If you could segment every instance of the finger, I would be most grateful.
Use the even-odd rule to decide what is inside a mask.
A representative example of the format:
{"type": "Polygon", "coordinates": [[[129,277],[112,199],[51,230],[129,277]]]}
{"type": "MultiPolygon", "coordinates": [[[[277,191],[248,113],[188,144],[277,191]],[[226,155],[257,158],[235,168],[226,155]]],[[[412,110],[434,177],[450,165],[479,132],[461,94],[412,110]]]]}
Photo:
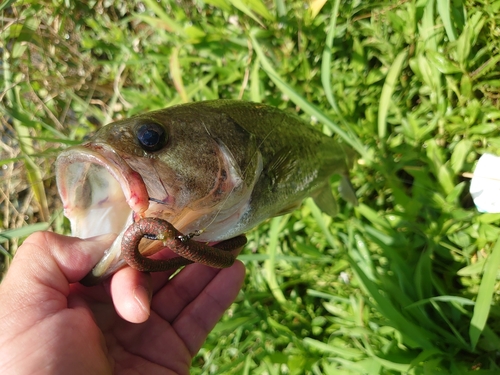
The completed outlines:
{"type": "Polygon", "coordinates": [[[117,272],[112,278],[110,284],[110,292],[116,311],[123,319],[133,323],[141,323],[147,320],[150,314],[150,306],[152,291],[151,278],[149,274],[137,271],[129,267],[125,267],[117,272]]]}
{"type": "MultiPolygon", "coordinates": [[[[154,295],[168,283],[173,273],[174,273],[178,270],[171,270],[173,271],[162,272],[158,272],[152,273],[153,293],[154,295]]],[[[178,256],[168,249],[166,248],[152,257],[160,259],[167,259],[178,256]]],[[[243,247],[239,248],[231,251],[235,258],[236,258],[241,251],[242,251],[243,247]]],[[[185,267],[175,278],[178,278],[180,274],[194,267],[196,268],[194,264],[185,267]]]]}
{"type": "MultiPolygon", "coordinates": [[[[153,278],[153,289],[154,293],[152,309],[169,322],[173,322],[179,313],[190,303],[194,300],[212,279],[216,276],[220,269],[210,267],[199,264],[193,264],[186,267],[177,275],[167,283],[168,279],[159,279],[166,276],[160,275],[157,279],[153,278]]],[[[243,248],[238,248],[232,252],[236,257],[243,248]]]]}
{"type": "Polygon", "coordinates": [[[158,314],[164,319],[169,322],[173,322],[186,306],[192,302],[221,270],[214,268],[199,264],[193,264],[186,267],[177,275],[172,279],[160,290],[154,294],[151,306],[152,310],[158,314]]]}
{"type": "Polygon", "coordinates": [[[69,291],[69,284],[80,280],[96,263],[102,255],[105,249],[109,247],[116,236],[111,234],[83,240],[77,238],[64,236],[49,232],[37,232],[28,237],[18,250],[4,281],[8,283],[11,279],[17,283],[26,283],[28,287],[39,284],[60,290],[69,291]]]}
{"type": "MultiPolygon", "coordinates": [[[[147,320],[150,314],[150,305],[153,292],[153,284],[151,275],[146,273],[140,272],[129,267],[125,267],[117,272],[110,281],[108,291],[112,298],[117,313],[125,320],[134,323],[141,323],[147,320]]],[[[167,259],[178,256],[167,248],[151,257],[155,259],[167,259]]],[[[161,282],[165,283],[176,270],[163,272],[153,273],[154,276],[161,278],[161,282]]]]}
{"type": "MultiPolygon", "coordinates": [[[[177,272],[178,268],[166,271],[158,272],[151,272],[152,280],[152,289],[154,294],[168,283],[173,274],[177,272]]],[[[153,255],[151,258],[165,260],[177,257],[179,256],[168,248],[164,248],[159,252],[153,255]]]]}
{"type": "MultiPolygon", "coordinates": [[[[229,270],[233,271],[234,265],[226,269],[217,269],[199,264],[189,265],[177,275],[158,292],[153,297],[151,308],[165,320],[172,323],[183,312],[185,308],[195,300],[213,280],[221,272],[229,270]]],[[[230,279],[226,280],[227,289],[232,288],[232,280],[230,279]]],[[[236,287],[238,291],[241,286],[236,279],[236,287]]],[[[234,263],[240,265],[235,268],[238,270],[241,265],[239,261],[234,263]]],[[[244,270],[242,276],[244,278],[244,270]]]]}
{"type": "MultiPolygon", "coordinates": [[[[135,323],[140,323],[146,321],[150,314],[150,305],[152,293],[165,285],[175,270],[165,272],[153,273],[152,278],[148,277],[146,278],[143,273],[138,272],[128,267],[126,267],[115,274],[111,281],[110,293],[112,297],[116,310],[121,317],[126,320],[135,323]]],[[[189,267],[176,277],[175,280],[180,277],[180,281],[172,281],[174,288],[169,287],[162,295],[164,298],[155,298],[158,308],[154,311],[166,313],[163,316],[164,319],[166,314],[174,319],[184,307],[194,299],[204,287],[220,270],[200,265],[197,267],[194,265],[189,267]],[[201,269],[205,276],[203,278],[199,272],[196,276],[196,287],[191,290],[187,299],[184,292],[175,293],[175,285],[179,285],[185,278],[188,282],[192,275],[191,267],[195,267],[194,272],[197,273],[196,269],[201,269]],[[168,292],[173,289],[174,293],[168,292]]],[[[154,259],[167,259],[178,256],[169,250],[166,249],[154,255],[154,259]]],[[[239,252],[240,249],[234,252],[239,252]]]]}
{"type": "MultiPolygon", "coordinates": [[[[236,261],[234,265],[228,268],[220,270],[213,279],[199,294],[193,301],[184,308],[172,325],[193,356],[199,351],[209,333],[220,319],[226,310],[236,298],[243,284],[245,275],[245,270],[244,266],[240,261],[236,261]]],[[[196,283],[191,279],[192,284],[196,283]]]]}

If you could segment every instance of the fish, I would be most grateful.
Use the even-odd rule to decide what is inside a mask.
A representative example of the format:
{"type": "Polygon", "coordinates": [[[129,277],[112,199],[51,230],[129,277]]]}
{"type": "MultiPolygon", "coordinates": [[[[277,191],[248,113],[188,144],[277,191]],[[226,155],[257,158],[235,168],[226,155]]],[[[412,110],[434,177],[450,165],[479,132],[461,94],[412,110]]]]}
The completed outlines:
{"type": "MultiPolygon", "coordinates": [[[[65,215],[70,220],[72,236],[84,238],[110,233],[117,234],[116,239],[90,273],[93,280],[102,281],[126,265],[121,252],[121,241],[127,228],[142,218],[158,218],[166,220],[183,234],[195,233],[199,242],[214,243],[233,238],[248,231],[269,218],[289,213],[298,208],[306,197],[312,197],[320,209],[331,216],[337,215],[337,206],[330,184],[330,177],[336,174],[341,176],[340,191],[342,197],[354,205],[358,204],[355,192],[349,180],[349,172],[355,162],[356,154],[350,147],[324,134],[293,113],[264,104],[234,100],[211,100],[178,105],[138,115],[103,126],[90,139],[79,145],[70,147],[61,152],[56,161],[56,180],[65,215]]],[[[163,248],[161,242],[143,239],[138,250],[145,256],[150,256],[163,248]]]]}

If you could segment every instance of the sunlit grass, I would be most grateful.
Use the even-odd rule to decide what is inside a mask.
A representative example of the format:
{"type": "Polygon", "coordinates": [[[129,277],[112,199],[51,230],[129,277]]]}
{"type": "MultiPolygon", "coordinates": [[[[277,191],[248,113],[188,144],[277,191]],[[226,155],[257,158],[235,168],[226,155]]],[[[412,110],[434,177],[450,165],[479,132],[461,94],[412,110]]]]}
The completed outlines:
{"type": "MultiPolygon", "coordinates": [[[[146,1],[140,2],[98,2],[92,5],[69,2],[7,2],[1,5],[1,93],[0,218],[4,230],[0,235],[0,253],[5,269],[18,244],[29,232],[47,228],[68,233],[55,188],[52,164],[59,150],[80,140],[111,120],[184,102],[223,98],[259,101],[284,109],[295,110],[318,127],[350,144],[360,155],[351,175],[361,205],[353,208],[341,200],[339,217],[329,219],[310,200],[290,215],[268,221],[249,234],[249,243],[241,256],[248,268],[246,284],[238,299],[193,362],[192,374],[354,374],[493,374],[500,371],[500,319],[498,283],[499,214],[478,214],[471,202],[464,172],[471,172],[480,153],[499,153],[500,14],[494,1],[332,1],[328,2],[238,1],[234,0],[169,2],[146,1]]],[[[339,181],[332,178],[332,189],[339,181]]]]}

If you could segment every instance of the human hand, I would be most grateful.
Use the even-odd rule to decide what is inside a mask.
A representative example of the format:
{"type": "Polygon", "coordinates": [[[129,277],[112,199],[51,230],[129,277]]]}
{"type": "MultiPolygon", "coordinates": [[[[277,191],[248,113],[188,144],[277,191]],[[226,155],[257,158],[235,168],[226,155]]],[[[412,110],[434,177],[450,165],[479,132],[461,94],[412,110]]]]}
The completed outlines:
{"type": "Polygon", "coordinates": [[[146,374],[188,374],[192,358],[198,351],[209,333],[238,294],[244,279],[244,266],[237,260],[232,267],[220,270],[197,264],[189,265],[168,282],[171,272],[148,275],[127,267],[116,273],[110,281],[96,287],[86,288],[77,283],[102,256],[102,251],[112,243],[113,235],[84,240],[41,231],[29,237],[19,249],[5,278],[0,285],[0,366],[3,374],[121,374],[125,373],[146,374]]]}

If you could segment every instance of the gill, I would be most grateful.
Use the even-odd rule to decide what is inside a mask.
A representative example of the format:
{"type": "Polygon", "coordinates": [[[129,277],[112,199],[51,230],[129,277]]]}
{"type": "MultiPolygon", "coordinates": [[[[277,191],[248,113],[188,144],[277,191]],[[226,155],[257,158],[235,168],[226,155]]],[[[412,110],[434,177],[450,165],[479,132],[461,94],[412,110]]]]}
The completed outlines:
{"type": "MultiPolygon", "coordinates": [[[[226,197],[213,217],[207,225],[203,228],[199,230],[194,231],[182,236],[178,236],[178,239],[183,242],[185,242],[191,239],[196,236],[198,236],[205,232],[215,221],[223,209],[226,203],[229,199],[237,186],[233,186],[229,193],[226,197]]],[[[251,155],[250,160],[254,158],[259,151],[261,147],[267,139],[273,132],[277,127],[270,130],[257,146],[253,154],[251,155]]],[[[207,133],[216,143],[220,143],[224,144],[221,140],[211,134],[209,130],[206,126],[204,122],[202,122],[203,127],[207,133]]],[[[243,181],[246,176],[250,164],[245,167],[245,168],[241,174],[243,181]]],[[[283,122],[285,118],[284,114],[281,121],[283,122]]],[[[225,148],[230,152],[229,148],[225,148]]]]}

